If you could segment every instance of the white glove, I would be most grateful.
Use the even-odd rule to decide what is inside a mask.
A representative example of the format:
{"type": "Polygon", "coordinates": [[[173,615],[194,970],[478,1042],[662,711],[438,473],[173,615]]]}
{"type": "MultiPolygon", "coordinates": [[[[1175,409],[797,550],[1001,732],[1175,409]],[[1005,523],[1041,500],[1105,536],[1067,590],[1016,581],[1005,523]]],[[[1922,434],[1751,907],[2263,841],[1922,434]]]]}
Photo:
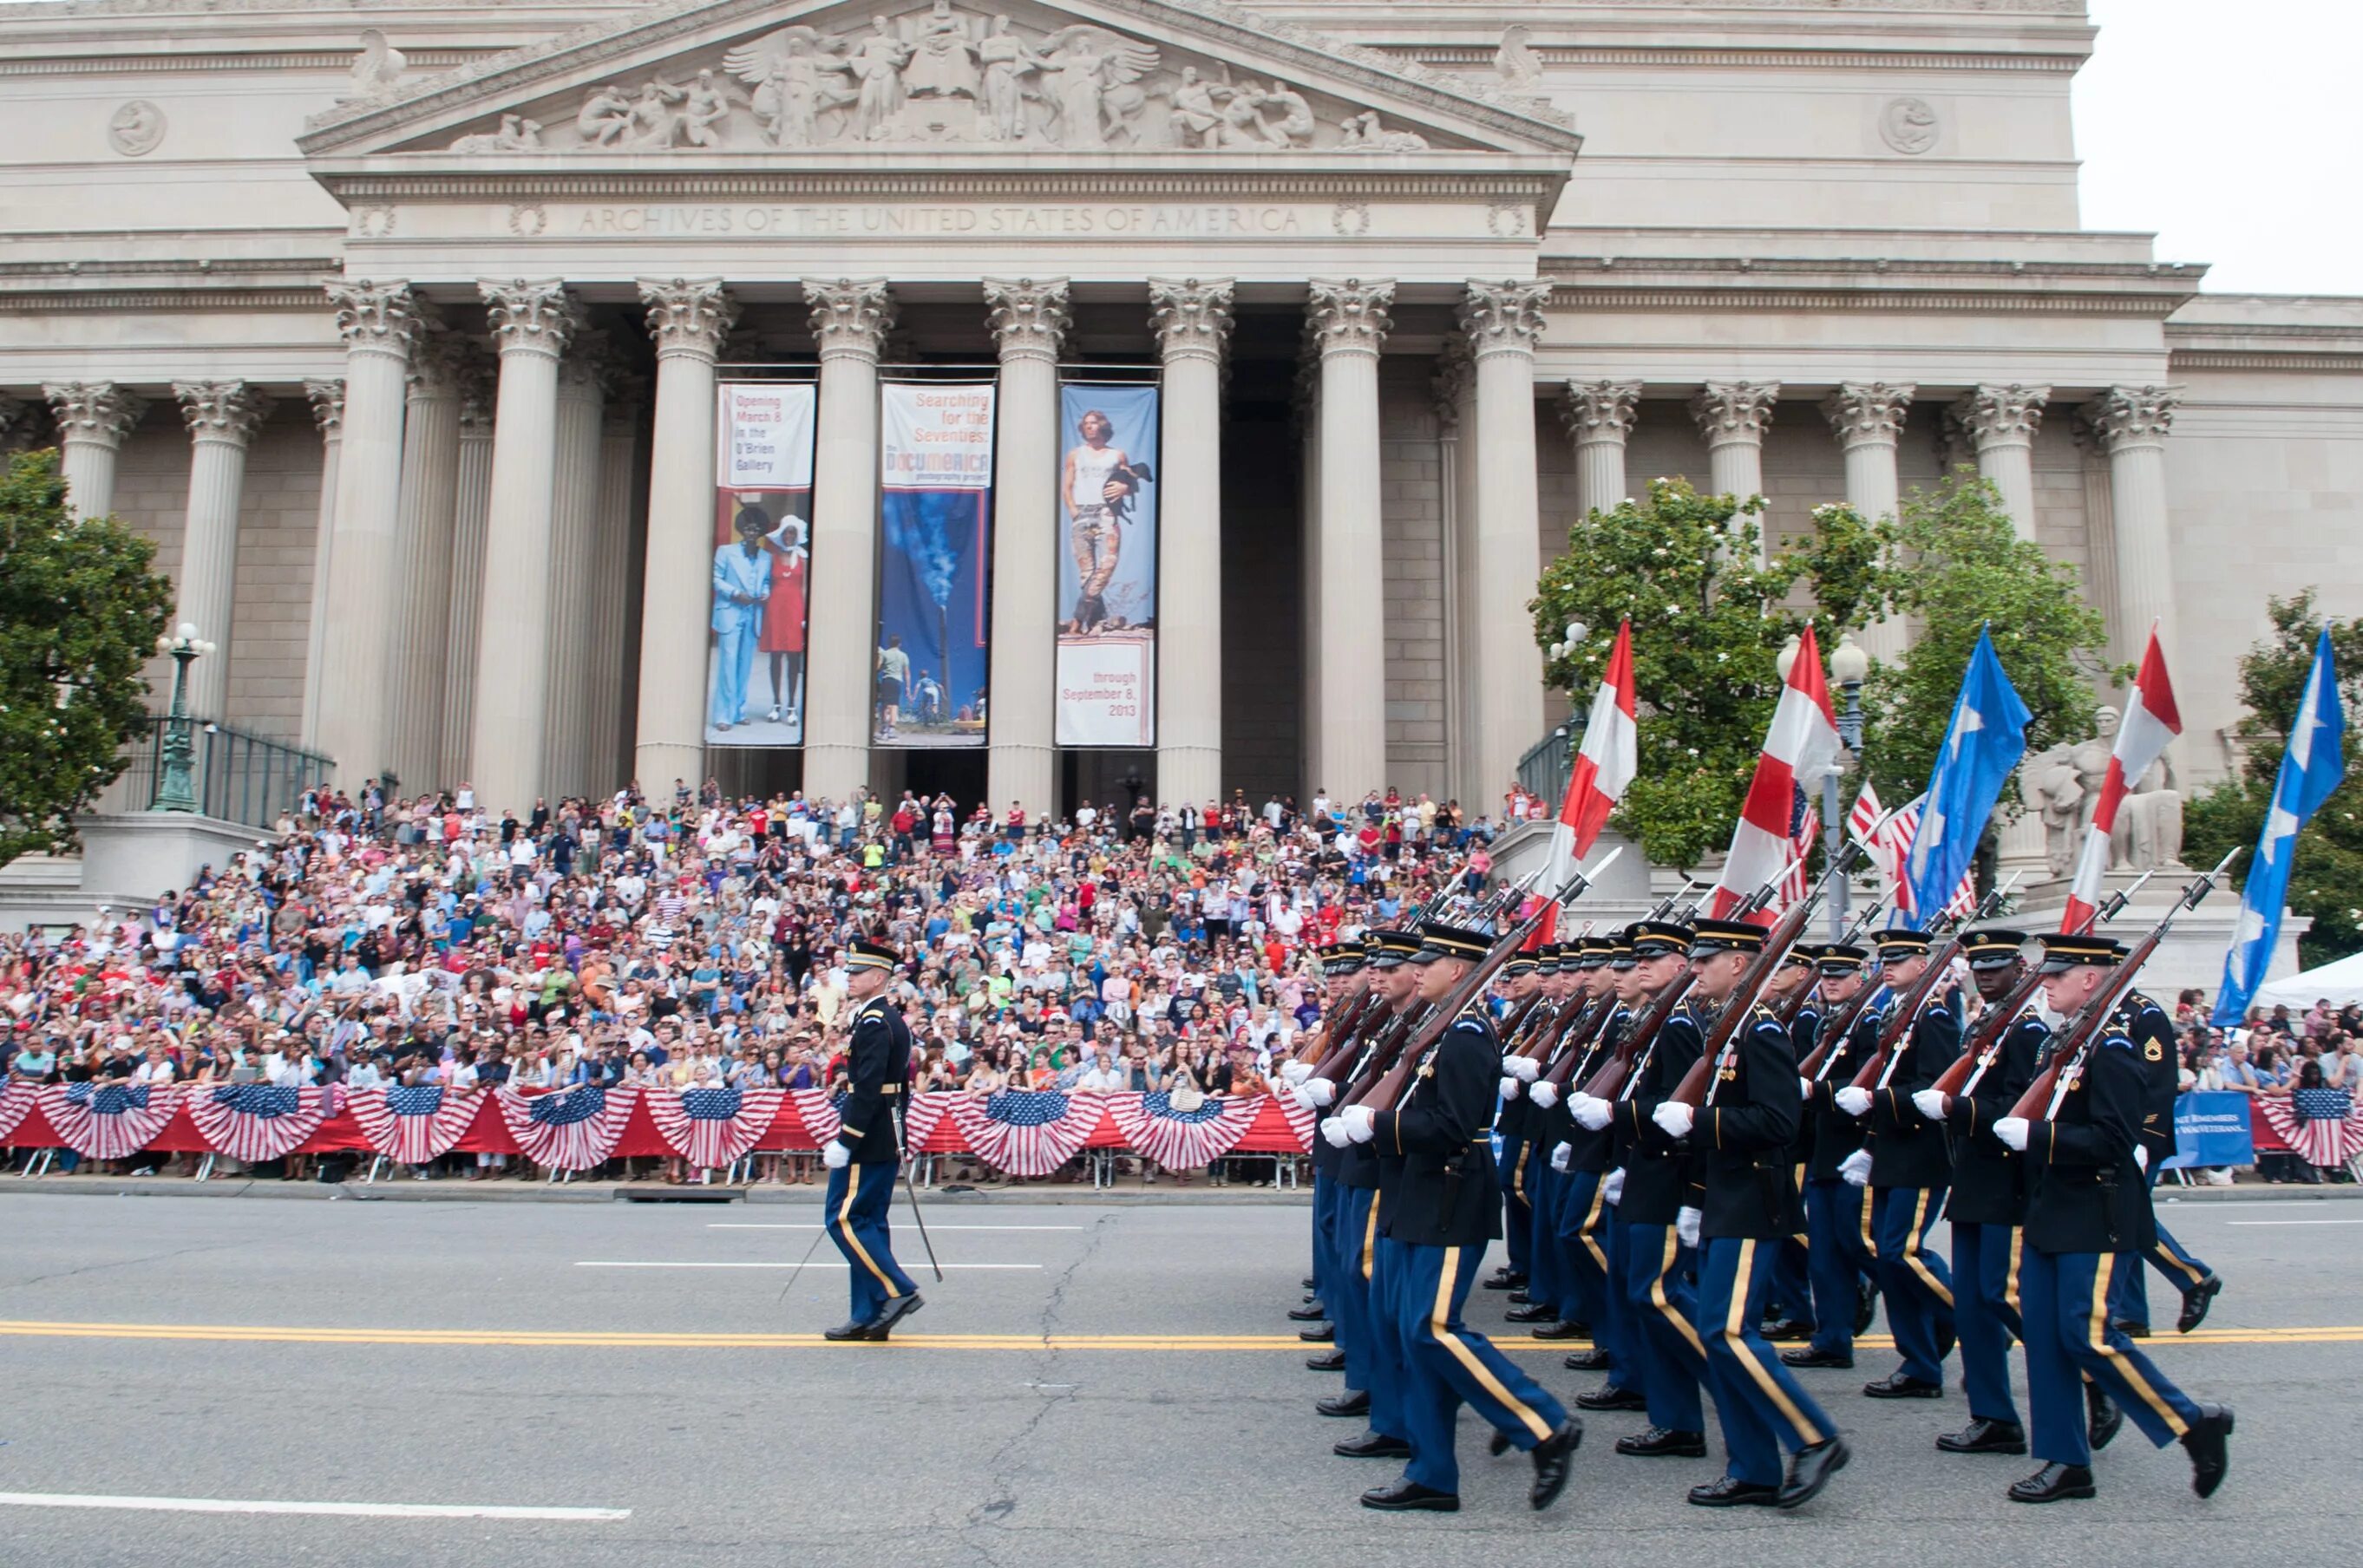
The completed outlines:
{"type": "Polygon", "coordinates": [[[1571,1164],[1572,1149],[1570,1143],[1562,1142],[1555,1145],[1550,1154],[1549,1163],[1553,1171],[1564,1174],[1568,1172],[1571,1164]]]}
{"type": "Polygon", "coordinates": [[[1993,1125],[1994,1135],[2009,1147],[2016,1151],[2025,1151],[2028,1143],[2031,1124],[2028,1119],[2014,1117],[2006,1117],[1996,1121],[1993,1125]]]}
{"type": "Polygon", "coordinates": [[[1535,1082],[1529,1092],[1529,1098],[1533,1104],[1547,1110],[1557,1104],[1561,1094],[1558,1086],[1547,1080],[1535,1082]]]}
{"type": "Polygon", "coordinates": [[[2146,1173],[2148,1163],[2148,1154],[2146,1146],[2137,1143],[2134,1152],[2137,1167],[2146,1173]]]}
{"type": "Polygon", "coordinates": [[[1843,1160],[1838,1167],[1840,1176],[1847,1184],[1858,1187],[1867,1186],[1870,1176],[1872,1161],[1868,1150],[1857,1150],[1843,1160]]]}
{"type": "Polygon", "coordinates": [[[850,1149],[839,1141],[832,1140],[822,1152],[826,1167],[831,1170],[844,1168],[850,1164],[850,1149]]]}
{"type": "Polygon", "coordinates": [[[1281,1067],[1281,1076],[1284,1083],[1292,1088],[1303,1084],[1313,1073],[1312,1064],[1298,1061],[1289,1061],[1281,1067]]]}
{"type": "Polygon", "coordinates": [[[1335,1147],[1342,1150],[1348,1147],[1351,1142],[1341,1118],[1331,1117],[1324,1120],[1319,1125],[1320,1133],[1335,1147]]]}
{"type": "Polygon", "coordinates": [[[1355,1105],[1346,1109],[1339,1118],[1352,1141],[1358,1143],[1370,1143],[1374,1136],[1374,1113],[1368,1106],[1355,1105]]]}
{"type": "Polygon", "coordinates": [[[1802,1099],[1810,1102],[1812,1098],[1814,1087],[1813,1080],[1800,1076],[1798,1081],[1802,1099]]]}
{"type": "Polygon", "coordinates": [[[1517,1099],[1520,1089],[1520,1080],[1514,1076],[1505,1075],[1499,1079],[1498,1091],[1500,1098],[1506,1101],[1517,1099]]]}
{"type": "Polygon", "coordinates": [[[1505,1066],[1510,1073],[1523,1081],[1531,1083],[1538,1077],[1541,1063],[1530,1056],[1520,1055],[1512,1056],[1506,1061],[1505,1066]]]}
{"type": "Polygon", "coordinates": [[[1699,1243],[1703,1212],[1696,1208],[1683,1207],[1679,1209],[1676,1223],[1677,1236],[1681,1244],[1695,1248],[1699,1243]]]}
{"type": "Polygon", "coordinates": [[[1679,1140],[1688,1136],[1694,1123],[1694,1111],[1692,1108],[1681,1102],[1669,1100],[1659,1105],[1652,1112],[1652,1120],[1671,1137],[1679,1140]]]}
{"type": "Polygon", "coordinates": [[[1317,1102],[1304,1087],[1300,1086],[1288,1092],[1299,1109],[1309,1111],[1317,1108],[1317,1102]]]}
{"type": "Polygon", "coordinates": [[[1593,1097],[1580,1094],[1570,1103],[1575,1120],[1588,1131],[1597,1132],[1605,1128],[1614,1113],[1611,1102],[1593,1097]]]}
{"type": "Polygon", "coordinates": [[[1302,1087],[1302,1092],[1310,1097],[1309,1105],[1315,1107],[1326,1107],[1334,1101],[1338,1087],[1334,1081],[1320,1077],[1315,1077],[1306,1081],[1302,1087]]]}
{"type": "Polygon", "coordinates": [[[1872,1103],[1870,1091],[1850,1086],[1837,1090],[1834,1098],[1838,1107],[1848,1115],[1859,1118],[1867,1113],[1872,1103]]]}
{"type": "Polygon", "coordinates": [[[1603,1179],[1602,1186],[1603,1201],[1611,1207],[1620,1203],[1626,1173],[1620,1167],[1612,1171],[1603,1179]]]}
{"type": "Polygon", "coordinates": [[[1932,1121],[1943,1121],[1947,1115],[1948,1097],[1935,1088],[1917,1090],[1912,1096],[1913,1102],[1923,1117],[1932,1121]]]}

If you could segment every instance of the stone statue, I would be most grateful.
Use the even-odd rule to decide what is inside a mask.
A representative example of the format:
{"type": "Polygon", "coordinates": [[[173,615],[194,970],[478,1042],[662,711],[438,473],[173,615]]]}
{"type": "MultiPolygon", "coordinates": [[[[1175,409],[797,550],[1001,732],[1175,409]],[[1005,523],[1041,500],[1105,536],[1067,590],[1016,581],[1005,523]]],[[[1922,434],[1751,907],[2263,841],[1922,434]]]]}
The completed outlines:
{"type": "Polygon", "coordinates": [[[1223,105],[1223,122],[1218,133],[1217,146],[1228,149],[1264,149],[1271,145],[1260,113],[1267,96],[1254,82],[1246,82],[1225,90],[1226,94],[1223,105]]]}
{"type": "Polygon", "coordinates": [[[1184,143],[1210,149],[1219,145],[1224,116],[1216,96],[1218,90],[1214,83],[1202,79],[1194,67],[1184,66],[1170,95],[1171,120],[1177,138],[1184,143]]]}
{"type": "Polygon", "coordinates": [[[369,28],[361,34],[361,50],[352,67],[350,79],[353,96],[369,97],[383,92],[394,84],[405,67],[405,56],[392,46],[382,30],[369,28]]]}
{"type": "Polygon", "coordinates": [[[1307,101],[1293,90],[1275,82],[1266,102],[1281,110],[1281,118],[1276,122],[1267,122],[1264,128],[1268,138],[1274,147],[1288,148],[1310,144],[1315,127],[1315,116],[1307,101]]]}
{"type": "Polygon", "coordinates": [[[584,97],[575,121],[577,133],[586,143],[602,148],[612,148],[631,129],[633,115],[632,100],[621,87],[611,83],[595,87],[584,97]]]}
{"type": "Polygon", "coordinates": [[[2163,753],[2139,778],[2129,782],[2128,792],[2121,803],[2112,834],[2113,864],[2117,868],[2142,870],[2180,867],[2183,829],[2181,796],[2168,756],[2163,753]]]}
{"type": "Polygon", "coordinates": [[[708,149],[721,146],[724,138],[718,128],[727,119],[734,105],[730,92],[711,69],[701,70],[692,84],[685,89],[679,117],[680,128],[691,146],[708,149]]]}
{"type": "Polygon", "coordinates": [[[902,72],[911,57],[911,49],[894,34],[890,19],[881,15],[873,18],[873,31],[853,47],[849,59],[856,86],[851,133],[856,140],[883,140],[893,135],[907,95],[902,72]]]}
{"type": "Polygon", "coordinates": [[[2054,878],[2071,876],[2080,842],[2088,794],[2072,761],[2072,748],[2061,744],[2026,760],[2020,770],[2020,788],[2023,803],[2039,817],[2044,828],[2046,868],[2054,878]]]}
{"type": "Polygon", "coordinates": [[[686,91],[659,77],[646,83],[631,105],[629,146],[637,150],[661,150],[672,148],[682,121],[675,106],[684,101],[686,91]]]}
{"type": "Polygon", "coordinates": [[[1045,95],[1052,108],[1054,133],[1062,148],[1094,151],[1111,146],[1111,132],[1126,131],[1148,98],[1137,83],[1156,71],[1159,60],[1156,49],[1093,25],[1074,25],[1048,36],[1039,50],[1045,95]]]}
{"type": "MultiPolygon", "coordinates": [[[[2053,877],[2072,876],[2095,814],[2112,758],[2121,718],[2118,709],[2103,705],[2096,712],[2095,735],[2079,743],[2058,745],[2026,762],[2021,771],[2021,796],[2029,809],[2038,812],[2045,827],[2047,867],[2053,877]]],[[[2142,871],[2180,866],[2183,807],[2170,764],[2164,755],[2129,786],[2111,829],[2108,870],[2142,871]]]]}
{"type": "Polygon", "coordinates": [[[849,83],[851,69],[842,40],[826,38],[808,26],[788,28],[725,55],[724,69],[753,89],[751,106],[774,146],[805,147],[820,142],[819,114],[852,102],[857,94],[849,83]]]}
{"type": "Polygon", "coordinates": [[[516,114],[503,114],[497,132],[467,135],[457,139],[449,149],[455,153],[483,153],[545,150],[540,138],[540,123],[516,114]]]}
{"type": "Polygon", "coordinates": [[[1427,149],[1429,145],[1425,137],[1413,131],[1385,128],[1376,111],[1364,111],[1349,116],[1342,124],[1338,148],[1383,152],[1398,152],[1427,149]]]}
{"type": "Polygon", "coordinates": [[[929,13],[918,23],[910,62],[904,80],[911,96],[976,97],[981,83],[975,61],[976,51],[965,19],[953,15],[949,0],[935,0],[929,13]]]}
{"type": "Polygon", "coordinates": [[[1514,93],[1525,94],[1538,94],[1543,88],[1541,61],[1530,46],[1531,32],[1525,25],[1513,25],[1504,29],[1494,60],[1494,67],[1505,88],[1514,93]]]}
{"type": "Polygon", "coordinates": [[[1026,129],[1025,77],[1043,68],[1043,61],[1010,31],[1010,19],[1005,14],[995,15],[985,36],[975,46],[982,74],[982,115],[979,122],[981,134],[988,139],[1012,142],[1022,139],[1026,129]]]}

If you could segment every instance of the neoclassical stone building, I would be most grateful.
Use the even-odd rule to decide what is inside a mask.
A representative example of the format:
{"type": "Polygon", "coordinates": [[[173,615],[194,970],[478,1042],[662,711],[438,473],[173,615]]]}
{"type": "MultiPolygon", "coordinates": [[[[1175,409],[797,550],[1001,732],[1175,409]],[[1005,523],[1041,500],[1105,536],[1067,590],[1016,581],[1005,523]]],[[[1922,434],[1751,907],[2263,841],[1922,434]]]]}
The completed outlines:
{"type": "Polygon", "coordinates": [[[1167,799],[1386,785],[1489,802],[1558,713],[1520,604],[1572,525],[1661,473],[1767,498],[1776,541],[1828,499],[1882,512],[1958,461],[1991,477],[2025,532],[2078,568],[2124,654],[2160,623],[2183,690],[2185,778],[2224,767],[2236,657],[2261,631],[2264,595],[2318,584],[2334,610],[2363,611],[2363,301],[2210,296],[2202,266],[2080,225],[2068,89],[2096,41],[2079,0],[1290,0],[1249,10],[1202,0],[73,0],[0,6],[0,408],[9,443],[58,442],[80,506],[115,512],[157,538],[188,619],[224,649],[197,667],[199,712],[328,753],[348,779],[472,780],[494,804],[710,771],[701,743],[716,381],[733,370],[818,381],[804,746],[723,762],[744,783],[936,785],[1044,808],[1137,775],[1167,799]],[[1001,387],[990,738],[982,754],[871,751],[879,379],[903,365],[969,366],[1001,387]],[[1157,752],[1061,754],[1050,728],[1058,383],[1098,365],[1160,372],[1165,392],[1157,752]]]}

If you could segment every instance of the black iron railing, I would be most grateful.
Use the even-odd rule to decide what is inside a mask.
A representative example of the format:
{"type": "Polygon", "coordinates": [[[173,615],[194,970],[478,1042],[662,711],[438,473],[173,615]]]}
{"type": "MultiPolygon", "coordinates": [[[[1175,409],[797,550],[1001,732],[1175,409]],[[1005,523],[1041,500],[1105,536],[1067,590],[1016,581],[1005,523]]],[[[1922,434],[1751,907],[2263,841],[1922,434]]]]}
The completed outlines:
{"type": "MultiPolygon", "coordinates": [[[[334,762],[327,756],[217,723],[187,718],[191,748],[192,789],[199,813],[259,828],[270,828],[283,812],[292,810],[304,790],[328,780],[334,762]]],[[[152,713],[128,748],[130,764],[117,788],[133,809],[154,809],[164,780],[166,738],[175,720],[152,713]]]]}

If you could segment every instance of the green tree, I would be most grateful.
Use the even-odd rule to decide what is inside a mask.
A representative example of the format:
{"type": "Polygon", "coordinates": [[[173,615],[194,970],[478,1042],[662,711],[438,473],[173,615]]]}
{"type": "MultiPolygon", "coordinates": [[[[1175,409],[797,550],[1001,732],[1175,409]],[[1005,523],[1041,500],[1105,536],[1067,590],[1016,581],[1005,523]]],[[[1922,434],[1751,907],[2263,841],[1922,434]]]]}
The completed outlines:
{"type": "Polygon", "coordinates": [[[141,726],[149,690],[142,670],[170,614],[172,584],[151,570],[153,546],[111,518],[83,519],[70,513],[55,450],[16,454],[0,475],[0,865],[28,852],[72,850],[78,843],[72,821],[124,767],[125,747],[141,726]]]}
{"type": "MultiPolygon", "coordinates": [[[[2284,749],[2284,726],[2297,710],[2324,620],[2316,608],[2313,589],[2290,599],[2267,601],[2272,634],[2240,660],[2241,690],[2247,712],[2235,729],[2244,745],[2245,759],[2238,775],[2188,802],[2185,815],[2185,859],[2210,867],[2235,845],[2252,853],[2275,790],[2284,749]]],[[[2302,962],[2311,967],[2363,949],[2363,621],[2328,621],[2347,724],[2345,734],[2346,778],[2297,836],[2287,902],[2289,911],[2312,917],[2314,925],[2299,942],[2302,962]]],[[[2250,857],[2246,855],[2234,867],[2234,882],[2244,885],[2250,857]]]]}

